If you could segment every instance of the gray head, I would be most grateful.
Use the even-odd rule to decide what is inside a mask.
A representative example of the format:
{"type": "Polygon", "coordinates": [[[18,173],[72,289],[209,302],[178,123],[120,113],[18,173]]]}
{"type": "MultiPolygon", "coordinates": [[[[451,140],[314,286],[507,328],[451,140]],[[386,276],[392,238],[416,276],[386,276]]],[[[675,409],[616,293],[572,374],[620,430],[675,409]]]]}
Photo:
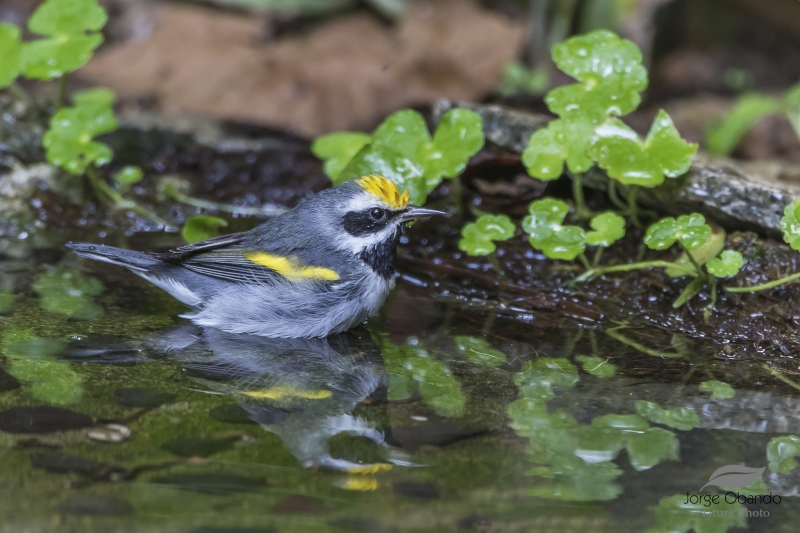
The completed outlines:
{"type": "Polygon", "coordinates": [[[324,225],[335,230],[329,235],[337,249],[360,255],[378,247],[394,248],[406,222],[417,218],[446,213],[409,205],[409,194],[407,190],[401,194],[393,182],[381,176],[368,175],[322,192],[305,204],[300,209],[314,209],[318,215],[324,218],[324,225]]]}

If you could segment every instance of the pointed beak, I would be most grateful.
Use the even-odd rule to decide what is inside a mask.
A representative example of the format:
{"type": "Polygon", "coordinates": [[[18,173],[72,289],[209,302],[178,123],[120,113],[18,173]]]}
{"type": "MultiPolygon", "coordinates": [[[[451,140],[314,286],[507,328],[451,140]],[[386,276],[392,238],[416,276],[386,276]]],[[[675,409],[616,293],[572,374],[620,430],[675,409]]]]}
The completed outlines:
{"type": "Polygon", "coordinates": [[[420,218],[438,215],[447,215],[447,213],[441,211],[410,205],[401,213],[396,218],[401,222],[405,222],[420,218]]]}

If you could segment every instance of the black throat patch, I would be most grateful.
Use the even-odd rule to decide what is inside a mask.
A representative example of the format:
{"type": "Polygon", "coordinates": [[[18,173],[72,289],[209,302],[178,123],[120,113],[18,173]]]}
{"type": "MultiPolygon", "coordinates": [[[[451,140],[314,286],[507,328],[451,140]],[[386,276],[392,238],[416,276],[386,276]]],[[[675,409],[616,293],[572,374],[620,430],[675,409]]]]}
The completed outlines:
{"type": "Polygon", "coordinates": [[[400,228],[394,235],[394,236],[382,242],[365,249],[359,254],[359,258],[371,268],[376,273],[387,279],[392,277],[395,272],[395,267],[396,249],[398,245],[401,233],[400,228]]]}

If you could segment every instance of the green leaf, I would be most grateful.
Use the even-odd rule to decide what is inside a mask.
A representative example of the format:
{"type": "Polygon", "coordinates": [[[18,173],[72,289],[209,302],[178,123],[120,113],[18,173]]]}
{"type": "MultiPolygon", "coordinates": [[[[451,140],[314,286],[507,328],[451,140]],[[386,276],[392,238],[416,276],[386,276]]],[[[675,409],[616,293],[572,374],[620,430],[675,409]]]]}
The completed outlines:
{"type": "Polygon", "coordinates": [[[462,228],[462,239],[458,242],[459,249],[473,256],[487,255],[493,252],[496,248],[493,241],[503,241],[508,239],[514,235],[515,227],[508,216],[504,215],[496,215],[484,214],[475,221],[477,222],[469,223],[462,228]]]}
{"type": "Polygon", "coordinates": [[[442,118],[434,135],[432,142],[425,143],[419,149],[417,157],[422,163],[425,169],[425,179],[428,192],[432,190],[441,183],[443,177],[452,178],[463,172],[470,158],[482,148],[484,144],[483,121],[480,115],[470,110],[464,109],[454,109],[447,112],[442,118]]]}
{"type": "Polygon", "coordinates": [[[113,131],[117,128],[117,120],[111,108],[114,98],[113,92],[107,89],[94,89],[77,93],[74,98],[76,106],[62,108],[50,119],[50,129],[43,135],[43,144],[46,150],[47,160],[52,164],[58,166],[75,175],[81,175],[89,164],[100,166],[107,164],[113,156],[112,150],[107,145],[92,140],[96,136],[113,131]]]}
{"type": "Polygon", "coordinates": [[[94,0],[47,0],[34,13],[27,24],[31,32],[49,37],[49,39],[41,39],[23,44],[21,55],[21,70],[27,78],[47,80],[54,79],[79,68],[87,62],[95,49],[103,42],[103,36],[98,32],[107,22],[107,12],[94,0]]]}
{"type": "Polygon", "coordinates": [[[425,168],[416,158],[418,151],[423,144],[432,140],[422,115],[414,110],[403,110],[390,115],[375,131],[372,137],[372,142],[364,146],[347,165],[334,183],[336,185],[367,174],[379,174],[393,181],[400,191],[408,190],[412,204],[421,205],[427,196],[427,189],[425,181],[425,168]]]}
{"type": "Polygon", "coordinates": [[[687,431],[699,425],[699,417],[695,411],[691,409],[680,407],[669,409],[663,409],[657,403],[641,400],[639,400],[634,403],[637,413],[653,422],[684,431],[687,431]]]}
{"type": "Polygon", "coordinates": [[[185,222],[181,230],[181,235],[187,243],[194,243],[209,239],[218,236],[218,229],[222,227],[228,227],[227,221],[218,217],[206,215],[198,215],[192,217],[185,222]]]}
{"type": "Polygon", "coordinates": [[[719,257],[711,259],[706,265],[708,272],[717,277],[729,277],[737,275],[744,263],[743,257],[740,252],[731,250],[726,250],[721,253],[719,257]]]}
{"type": "Polygon", "coordinates": [[[631,465],[638,471],[647,470],[667,459],[679,460],[679,443],[674,433],[662,428],[648,428],[645,432],[629,434],[626,439],[626,447],[631,465]]]}
{"type": "Polygon", "coordinates": [[[386,370],[390,377],[388,394],[388,398],[400,400],[407,398],[417,389],[425,403],[441,416],[456,417],[463,415],[466,403],[466,398],[458,381],[452,374],[447,366],[433,357],[412,338],[407,345],[396,346],[383,334],[380,344],[386,370]]]}
{"type": "MultiPolygon", "coordinates": [[[[692,256],[698,264],[703,265],[720,254],[724,248],[726,237],[726,232],[721,228],[717,226],[712,228],[712,233],[707,243],[692,251],[692,256]]],[[[665,269],[665,273],[669,276],[675,278],[693,274],[696,274],[696,270],[692,264],[686,252],[684,250],[679,257],[674,261],[674,265],[665,269]]]]}
{"type": "Polygon", "coordinates": [[[534,248],[542,251],[548,258],[572,260],[584,251],[586,243],[586,235],[582,228],[575,226],[563,226],[562,223],[569,210],[568,205],[563,201],[551,198],[546,198],[531,203],[529,207],[530,215],[523,220],[522,227],[524,231],[530,235],[529,241],[534,248]]]}
{"type": "Polygon", "coordinates": [[[578,369],[567,358],[554,358],[540,357],[534,361],[526,363],[521,370],[514,377],[515,384],[520,388],[520,393],[527,398],[548,400],[554,397],[552,387],[557,386],[564,389],[571,388],[579,380],[578,369]]]}
{"type": "Polygon", "coordinates": [[[685,304],[690,300],[699,294],[705,285],[705,279],[701,275],[691,280],[691,282],[686,286],[677,299],[673,302],[672,307],[676,309],[679,308],[685,304]]]}
{"type": "Polygon", "coordinates": [[[577,117],[575,118],[554,120],[549,123],[547,128],[541,129],[533,133],[525,150],[522,155],[522,159],[530,175],[541,180],[548,181],[556,179],[562,175],[565,161],[571,172],[578,174],[586,171],[593,166],[593,160],[588,154],[594,133],[592,124],[587,118],[577,117]]]}
{"type": "Polygon", "coordinates": [[[0,351],[9,361],[8,371],[25,385],[35,399],[51,404],[66,405],[76,403],[82,396],[82,379],[67,363],[55,359],[56,355],[63,350],[66,343],[64,340],[38,337],[25,330],[8,328],[0,341],[0,351]]]}
{"type": "Polygon", "coordinates": [[[529,69],[522,63],[516,61],[506,64],[504,69],[503,78],[499,90],[500,94],[505,97],[522,92],[536,96],[542,95],[546,93],[551,83],[548,71],[544,69],[529,69]]]}
{"type": "Polygon", "coordinates": [[[606,247],[610,246],[625,235],[625,219],[613,212],[609,211],[597,215],[590,220],[590,225],[593,231],[586,233],[587,242],[589,245],[606,247]]]}
{"type": "Polygon", "coordinates": [[[732,386],[724,382],[713,380],[702,382],[699,386],[699,390],[703,392],[711,392],[714,399],[729,399],[735,397],[735,392],[732,386]]]}
{"type": "Polygon", "coordinates": [[[706,146],[709,152],[718,155],[729,155],[736,147],[747,132],[764,117],[780,112],[783,108],[783,103],[777,99],[756,94],[742,95],[731,110],[720,123],[712,127],[706,136],[706,146]]]}
{"type": "Polygon", "coordinates": [[[746,516],[740,504],[736,503],[728,504],[721,498],[715,503],[711,501],[701,501],[697,503],[683,503],[687,500],[685,493],[660,499],[655,511],[656,520],[660,528],[658,531],[665,533],[688,533],[691,529],[695,533],[725,533],[728,529],[737,527],[746,528],[747,524],[746,516]]]}
{"type": "Polygon", "coordinates": [[[19,73],[21,46],[21,31],[16,25],[0,22],[0,88],[4,88],[10,86],[16,79],[19,73]]]}
{"type": "Polygon", "coordinates": [[[363,133],[343,132],[336,132],[318,137],[312,144],[311,149],[315,156],[325,161],[324,170],[335,185],[339,184],[339,177],[341,173],[348,164],[371,140],[371,136],[363,133]]]}
{"type": "Polygon", "coordinates": [[[142,180],[143,176],[143,172],[139,166],[127,166],[122,169],[113,175],[114,180],[124,186],[130,186],[142,180]]]}
{"type": "Polygon", "coordinates": [[[612,377],[615,373],[616,367],[605,359],[598,357],[579,355],[575,359],[580,362],[586,372],[598,378],[605,378],[612,377]]]}
{"type": "MultiPolygon", "coordinates": [[[[399,111],[388,117],[374,132],[369,143],[365,144],[346,165],[335,179],[333,184],[339,184],[367,174],[380,174],[393,181],[401,191],[408,190],[412,204],[420,205],[424,203],[428,193],[440,183],[444,177],[453,177],[463,171],[470,157],[483,146],[484,137],[480,115],[465,109],[454,109],[444,115],[433,138],[429,133],[422,115],[414,110],[399,111]]],[[[317,151],[320,157],[337,158],[337,165],[348,158],[348,154],[337,152],[345,142],[330,142],[333,146],[323,144],[317,151]]]]}
{"type": "Polygon", "coordinates": [[[689,215],[682,215],[677,218],[669,217],[662,218],[647,229],[643,242],[652,250],[665,250],[678,241],[689,250],[695,250],[708,242],[711,236],[712,230],[705,222],[705,218],[696,212],[689,215]]]}
{"type": "Polygon", "coordinates": [[[662,184],[666,177],[676,177],[685,173],[689,168],[698,146],[683,140],[666,112],[661,110],[655,119],[646,139],[642,143],[635,131],[617,119],[612,118],[595,128],[596,137],[590,151],[600,167],[608,173],[609,177],[619,180],[622,184],[652,187],[662,184]]]}
{"type": "Polygon", "coordinates": [[[491,347],[485,339],[467,336],[455,336],[454,340],[457,352],[466,357],[469,361],[491,367],[497,367],[507,362],[507,356],[502,352],[491,347]]]}
{"type": "Polygon", "coordinates": [[[0,314],[8,313],[13,309],[15,301],[15,295],[10,293],[0,292],[0,314]]]}
{"type": "Polygon", "coordinates": [[[642,100],[639,93],[647,87],[647,70],[642,64],[642,53],[634,43],[620,38],[612,32],[600,30],[569,39],[553,47],[553,59],[559,69],[580,81],[581,83],[559,87],[549,92],[545,101],[552,112],[563,118],[570,117],[588,118],[593,122],[599,122],[609,115],[622,116],[636,109],[642,100]]]}
{"type": "Polygon", "coordinates": [[[795,251],[800,251],[800,199],[798,199],[784,209],[784,215],[781,220],[780,226],[783,233],[783,238],[795,251]]]}
{"type": "Polygon", "coordinates": [[[792,435],[773,438],[767,445],[767,458],[769,462],[769,467],[771,471],[781,474],[787,474],[796,468],[798,464],[795,458],[800,454],[800,437],[792,435]]]}
{"type": "Polygon", "coordinates": [[[54,270],[43,272],[31,286],[40,295],[40,305],[45,311],[64,315],[76,320],[92,320],[104,314],[103,308],[93,302],[91,298],[102,293],[104,289],[103,284],[95,278],[85,276],[76,270],[60,267],[54,270]]]}

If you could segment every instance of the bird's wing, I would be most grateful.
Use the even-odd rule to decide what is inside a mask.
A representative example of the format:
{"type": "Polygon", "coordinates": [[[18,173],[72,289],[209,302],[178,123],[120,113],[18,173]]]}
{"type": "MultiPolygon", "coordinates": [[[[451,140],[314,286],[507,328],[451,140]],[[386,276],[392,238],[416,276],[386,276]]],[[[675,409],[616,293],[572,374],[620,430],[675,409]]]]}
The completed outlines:
{"type": "Polygon", "coordinates": [[[339,274],[331,269],[304,263],[300,258],[294,255],[279,254],[251,247],[245,242],[246,236],[243,232],[222,236],[176,248],[165,253],[157,253],[151,255],[166,262],[179,265],[197,273],[229,281],[242,282],[264,282],[272,284],[280,281],[299,282],[317,281],[322,282],[331,282],[339,279],[339,274]]]}

